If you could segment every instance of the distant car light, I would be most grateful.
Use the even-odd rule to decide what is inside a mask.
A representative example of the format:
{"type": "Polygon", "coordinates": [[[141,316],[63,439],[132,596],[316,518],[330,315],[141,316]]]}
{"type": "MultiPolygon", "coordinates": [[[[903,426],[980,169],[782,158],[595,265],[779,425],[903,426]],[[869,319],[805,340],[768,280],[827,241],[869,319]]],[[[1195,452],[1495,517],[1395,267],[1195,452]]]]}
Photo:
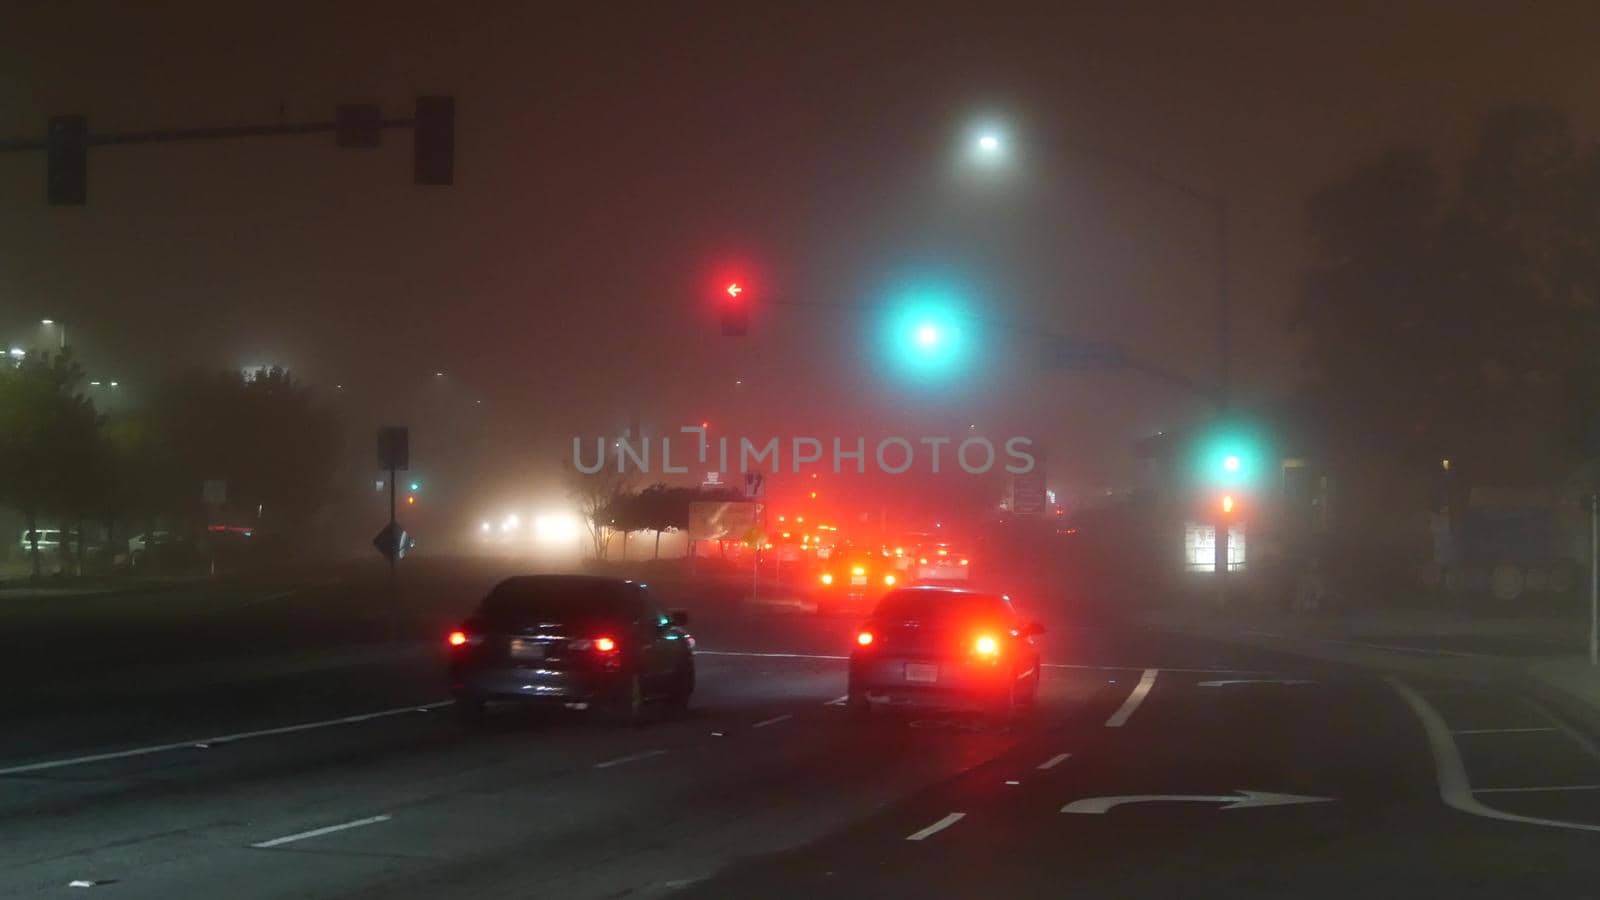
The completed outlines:
{"type": "Polygon", "coordinates": [[[832,573],[825,573],[820,576],[821,583],[825,585],[831,585],[834,579],[832,573]]]}
{"type": "Polygon", "coordinates": [[[593,642],[593,647],[597,652],[608,653],[615,651],[617,646],[613,638],[604,636],[596,638],[593,642]]]}
{"type": "Polygon", "coordinates": [[[852,575],[862,575],[866,574],[866,568],[859,566],[855,566],[857,567],[852,567],[851,571],[852,575]]]}
{"type": "Polygon", "coordinates": [[[892,586],[897,582],[896,576],[892,574],[884,575],[884,584],[888,586],[892,586]]]}
{"type": "Polygon", "coordinates": [[[874,641],[874,635],[869,631],[863,630],[857,634],[856,640],[858,645],[863,647],[871,645],[874,641]]]}
{"type": "Polygon", "coordinates": [[[449,645],[455,647],[462,646],[468,643],[468,636],[464,630],[456,630],[449,633],[447,640],[449,645]]]}
{"type": "Polygon", "coordinates": [[[969,560],[965,558],[961,558],[959,562],[960,566],[965,566],[969,565],[969,560]]]}
{"type": "Polygon", "coordinates": [[[924,565],[928,564],[928,559],[925,557],[921,557],[919,560],[919,564],[924,565]]]}

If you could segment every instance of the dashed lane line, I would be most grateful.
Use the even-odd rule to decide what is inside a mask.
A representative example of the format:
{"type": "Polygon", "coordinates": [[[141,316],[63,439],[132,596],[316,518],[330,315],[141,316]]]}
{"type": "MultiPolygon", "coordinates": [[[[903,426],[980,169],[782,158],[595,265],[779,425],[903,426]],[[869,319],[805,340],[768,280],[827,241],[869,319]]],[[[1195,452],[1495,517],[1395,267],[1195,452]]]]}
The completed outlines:
{"type": "Polygon", "coordinates": [[[1159,670],[1155,669],[1145,669],[1139,681],[1122,705],[1105,723],[1106,727],[1122,727],[1137,709],[1149,693],[1153,686],[1159,670]]]}
{"type": "Polygon", "coordinates": [[[266,849],[310,838],[318,837],[332,833],[389,821],[391,816],[384,814],[310,830],[252,844],[249,846],[259,849],[266,849]]]}
{"type": "Polygon", "coordinates": [[[1060,753],[1047,760],[1036,767],[1039,770],[1048,770],[1053,768],[1071,757],[1071,753],[1060,753]]]}
{"type": "Polygon", "coordinates": [[[953,825],[966,816],[964,812],[952,812],[932,824],[909,835],[905,839],[909,841],[921,841],[953,825]]]}
{"type": "Polygon", "coordinates": [[[595,769],[605,769],[666,754],[669,751],[662,749],[656,749],[627,755],[594,764],[595,769]]]}
{"type": "Polygon", "coordinates": [[[777,724],[793,718],[793,714],[784,714],[760,721],[750,726],[754,729],[762,728],[777,724]]]}

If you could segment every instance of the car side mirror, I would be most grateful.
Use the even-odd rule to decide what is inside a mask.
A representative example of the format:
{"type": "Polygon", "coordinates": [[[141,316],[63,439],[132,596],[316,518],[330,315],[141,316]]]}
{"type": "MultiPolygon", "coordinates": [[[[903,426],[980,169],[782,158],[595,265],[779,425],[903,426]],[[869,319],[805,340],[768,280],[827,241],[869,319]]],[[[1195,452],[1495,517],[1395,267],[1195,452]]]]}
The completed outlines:
{"type": "Polygon", "coordinates": [[[1045,633],[1046,630],[1043,625],[1036,621],[1032,621],[1025,625],[1022,632],[1024,636],[1031,637],[1045,633]]]}
{"type": "Polygon", "coordinates": [[[682,610],[675,610],[670,612],[669,616],[671,625],[678,627],[683,627],[688,625],[689,620],[688,613],[682,610]]]}

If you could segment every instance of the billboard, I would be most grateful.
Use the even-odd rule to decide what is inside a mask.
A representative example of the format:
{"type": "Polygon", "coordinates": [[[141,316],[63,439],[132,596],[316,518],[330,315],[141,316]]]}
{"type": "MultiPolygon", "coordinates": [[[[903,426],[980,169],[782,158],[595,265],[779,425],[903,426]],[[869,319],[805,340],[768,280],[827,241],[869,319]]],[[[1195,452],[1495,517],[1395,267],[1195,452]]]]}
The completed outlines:
{"type": "Polygon", "coordinates": [[[743,541],[759,525],[761,504],[750,502],[694,502],[689,505],[689,525],[688,536],[690,540],[708,540],[743,541]]]}

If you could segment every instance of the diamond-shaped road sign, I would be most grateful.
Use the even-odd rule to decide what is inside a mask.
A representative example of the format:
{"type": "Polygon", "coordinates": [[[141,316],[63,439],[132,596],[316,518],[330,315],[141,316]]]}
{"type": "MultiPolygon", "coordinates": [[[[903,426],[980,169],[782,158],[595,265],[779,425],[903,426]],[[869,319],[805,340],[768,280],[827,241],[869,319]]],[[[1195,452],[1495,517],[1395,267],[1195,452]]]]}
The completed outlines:
{"type": "Polygon", "coordinates": [[[406,552],[415,546],[415,540],[410,536],[396,523],[389,523],[373,538],[373,544],[380,554],[391,561],[403,558],[406,552]]]}

